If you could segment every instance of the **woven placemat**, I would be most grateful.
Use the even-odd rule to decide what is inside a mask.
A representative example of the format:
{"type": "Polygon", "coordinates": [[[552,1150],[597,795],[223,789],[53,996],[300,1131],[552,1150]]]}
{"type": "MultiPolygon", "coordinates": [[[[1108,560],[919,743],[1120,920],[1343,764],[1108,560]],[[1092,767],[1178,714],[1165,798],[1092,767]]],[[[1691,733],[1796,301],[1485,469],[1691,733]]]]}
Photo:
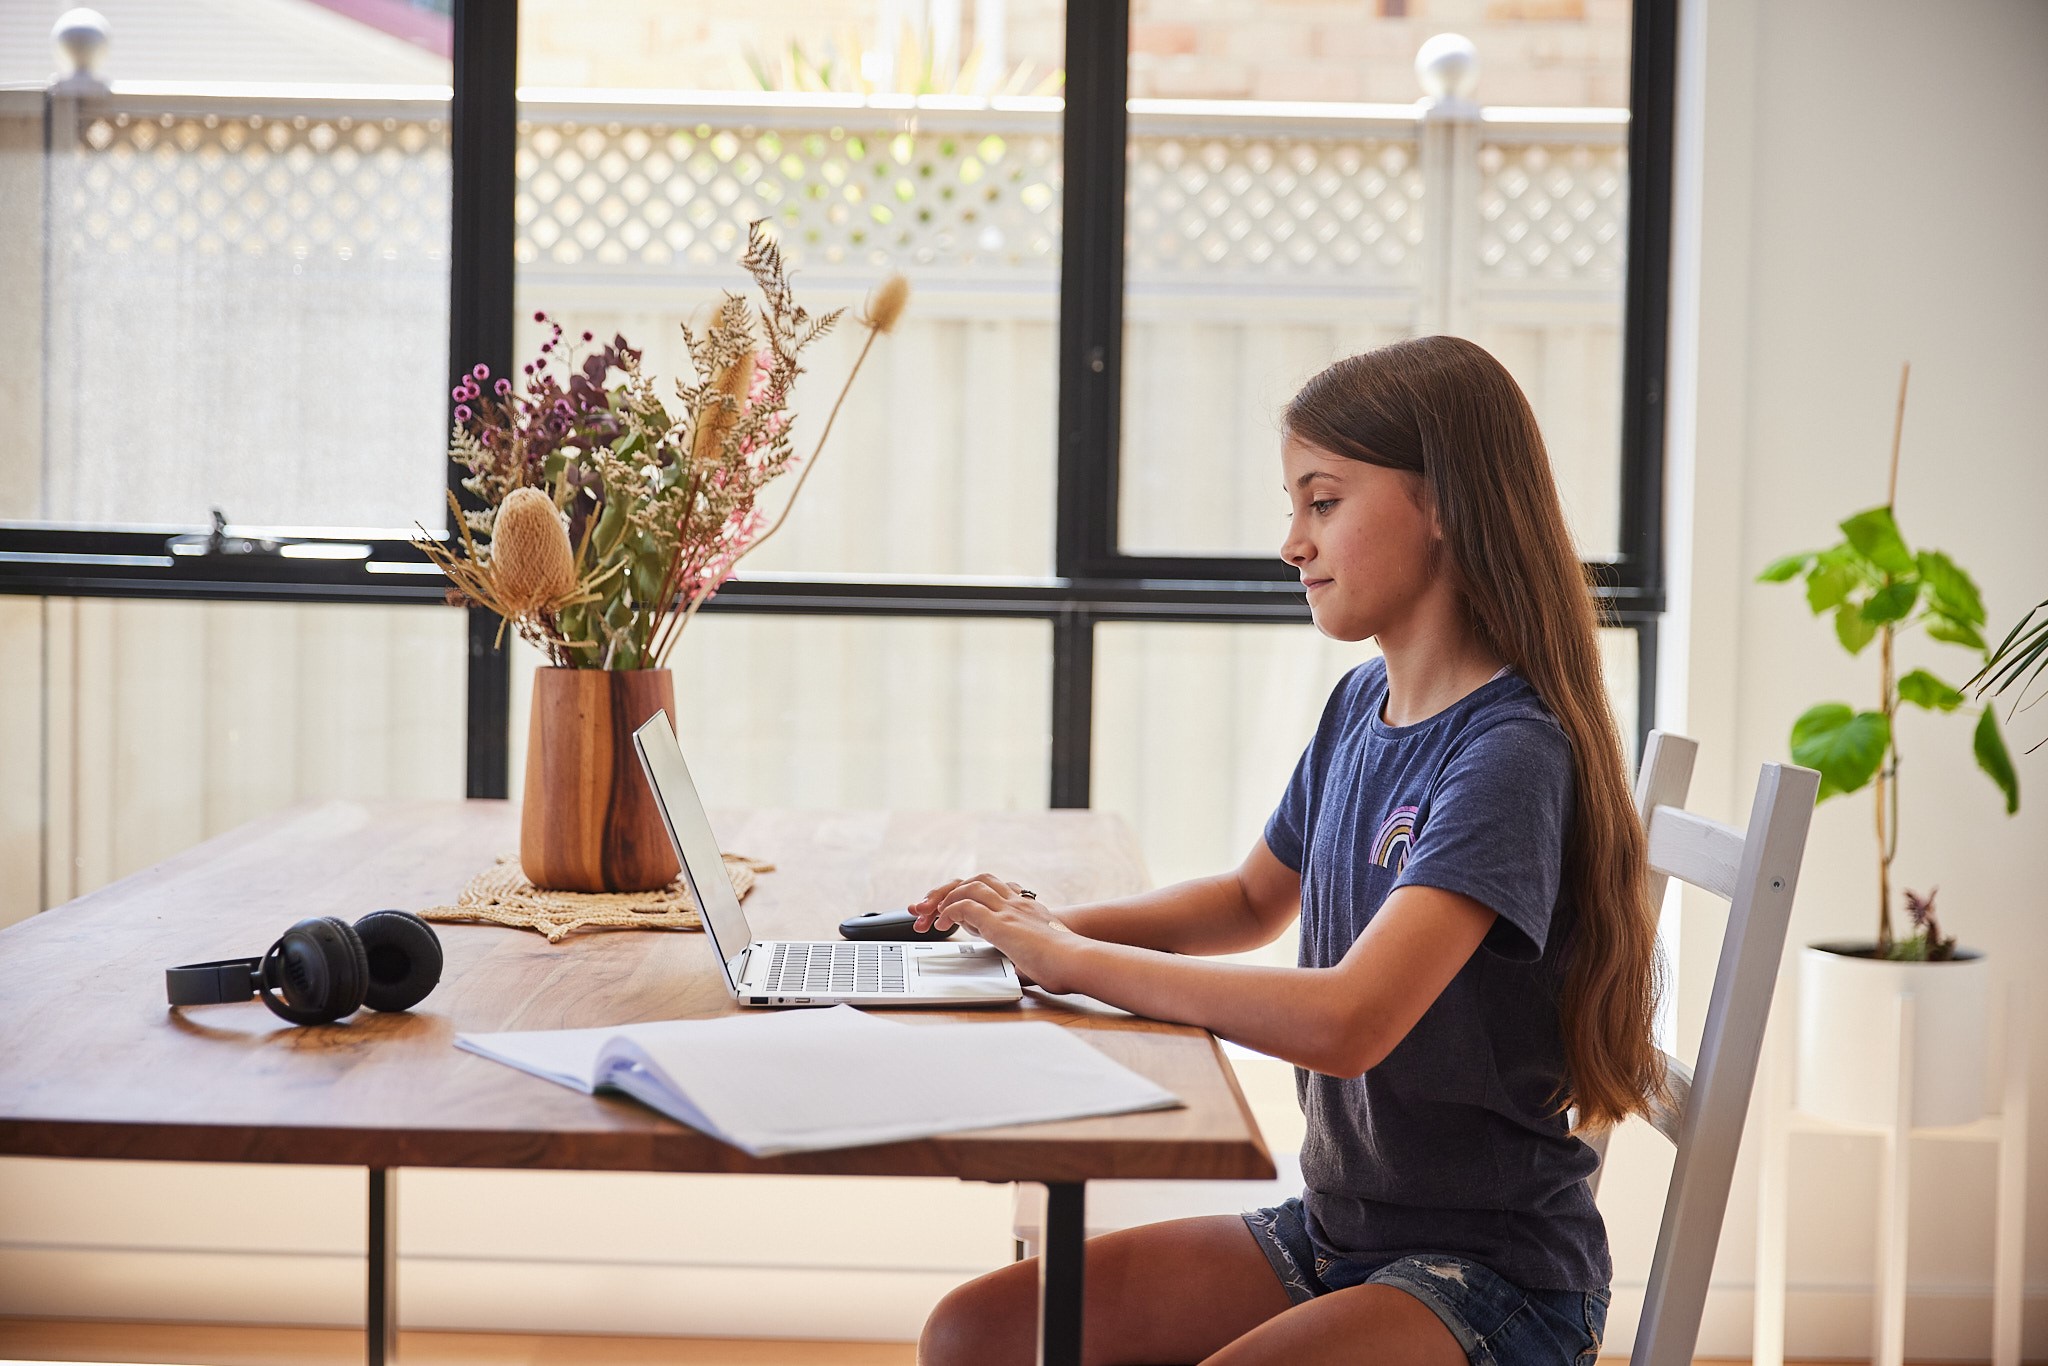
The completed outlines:
{"type": "MultiPolygon", "coordinates": [[[[507,855],[469,881],[453,906],[430,907],[417,913],[427,921],[476,922],[534,930],[554,944],[576,931],[604,929],[702,929],[699,914],[685,882],[680,877],[665,888],[646,892],[584,893],[538,889],[525,877],[516,856],[507,855]]],[[[773,864],[736,854],[723,853],[724,868],[738,898],[744,899],[754,886],[756,874],[773,870],[773,864]]]]}

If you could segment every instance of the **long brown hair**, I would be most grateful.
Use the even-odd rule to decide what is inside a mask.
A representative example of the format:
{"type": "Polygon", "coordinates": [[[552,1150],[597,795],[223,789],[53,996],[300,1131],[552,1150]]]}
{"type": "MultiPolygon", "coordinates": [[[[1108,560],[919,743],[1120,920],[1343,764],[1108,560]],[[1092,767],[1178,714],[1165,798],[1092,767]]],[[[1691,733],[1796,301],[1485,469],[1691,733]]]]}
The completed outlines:
{"type": "Polygon", "coordinates": [[[1648,897],[1646,842],[1634,804],[1621,740],[1603,685],[1595,605],[1566,525],[1541,433],[1525,396],[1504,367],[1484,349],[1460,338],[1427,335],[1338,361],[1309,380],[1284,411],[1287,433],[1332,454],[1420,475],[1472,624],[1481,641],[1526,680],[1560,723],[1574,756],[1575,806],[1564,849],[1563,892],[1576,911],[1559,1008],[1568,1075],[1558,1106],[1576,1109],[1578,1129],[1602,1129],[1646,1108],[1664,1086],[1663,1059],[1651,1037],[1661,977],[1655,914],[1648,897]]]}

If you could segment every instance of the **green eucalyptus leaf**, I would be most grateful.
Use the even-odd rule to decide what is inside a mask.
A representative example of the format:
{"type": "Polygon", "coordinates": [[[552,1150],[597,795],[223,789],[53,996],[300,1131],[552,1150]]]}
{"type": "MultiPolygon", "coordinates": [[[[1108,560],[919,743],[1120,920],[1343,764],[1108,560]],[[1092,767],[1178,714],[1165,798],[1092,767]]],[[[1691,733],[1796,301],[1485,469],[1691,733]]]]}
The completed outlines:
{"type": "Polygon", "coordinates": [[[1899,532],[1890,507],[1882,506],[1859,513],[1840,523],[1841,530],[1858,553],[1885,573],[1896,576],[1914,573],[1917,564],[1899,532]]]}
{"type": "Polygon", "coordinates": [[[1858,584],[1860,575],[1846,563],[1818,560],[1806,580],[1807,599],[1812,612],[1817,615],[1841,605],[1858,584]]]}
{"type": "Polygon", "coordinates": [[[655,558],[642,556],[634,558],[629,571],[629,579],[634,597],[642,606],[652,604],[659,595],[662,587],[662,577],[661,566],[655,558]]]}
{"type": "Polygon", "coordinates": [[[1899,621],[1909,614],[1919,598],[1921,584],[1916,580],[1904,580],[1885,585],[1872,594],[1861,606],[1861,615],[1866,621],[1877,624],[1899,621]]]}
{"type": "Polygon", "coordinates": [[[599,557],[608,556],[615,547],[627,524],[624,498],[614,497],[607,500],[599,516],[594,533],[594,544],[599,557]]]}
{"type": "Polygon", "coordinates": [[[1804,552],[1784,557],[1771,563],[1758,576],[1758,582],[1782,582],[1790,580],[1804,570],[1813,558],[1813,552],[1804,552]]]}
{"type": "Polygon", "coordinates": [[[1864,616],[1858,604],[1851,602],[1844,602],[1836,608],[1834,621],[1838,640],[1852,655],[1859,654],[1877,634],[1878,626],[1864,616]]]}
{"type": "Polygon", "coordinates": [[[586,609],[580,604],[562,609],[559,615],[557,624],[559,632],[564,639],[573,642],[583,641],[587,638],[588,625],[586,609]]]}
{"type": "Polygon", "coordinates": [[[636,428],[630,431],[613,445],[614,454],[621,459],[627,459],[641,451],[644,446],[644,434],[636,428]]]}
{"type": "Polygon", "coordinates": [[[1857,712],[1844,703],[1823,703],[1811,708],[1797,719],[1791,733],[1791,752],[1795,763],[1817,770],[1822,776],[1818,799],[1855,791],[1866,785],[1877,771],[1891,737],[1888,719],[1880,712],[1857,712]]]}
{"type": "Polygon", "coordinates": [[[1898,693],[1903,700],[1930,710],[1953,711],[1965,700],[1963,693],[1923,669],[1915,669],[1899,679],[1897,685],[1898,693]]]}
{"type": "Polygon", "coordinates": [[[1985,625],[1986,615],[1981,595],[1972,577],[1941,551],[1922,551],[1918,557],[1919,573],[1929,592],[1931,603],[1944,616],[1978,627],[1985,625]]]}
{"type": "Polygon", "coordinates": [[[1929,636],[1936,640],[1964,645],[1981,652],[1986,649],[1985,641],[1972,625],[1937,613],[1930,621],[1927,628],[1929,636]]]}
{"type": "Polygon", "coordinates": [[[2007,815],[2015,814],[2019,806],[2019,786],[2016,771],[1996,721],[1994,708],[1987,707],[1982,713],[1973,740],[1973,748],[1979,767],[1991,777],[2005,796],[2007,815]]]}

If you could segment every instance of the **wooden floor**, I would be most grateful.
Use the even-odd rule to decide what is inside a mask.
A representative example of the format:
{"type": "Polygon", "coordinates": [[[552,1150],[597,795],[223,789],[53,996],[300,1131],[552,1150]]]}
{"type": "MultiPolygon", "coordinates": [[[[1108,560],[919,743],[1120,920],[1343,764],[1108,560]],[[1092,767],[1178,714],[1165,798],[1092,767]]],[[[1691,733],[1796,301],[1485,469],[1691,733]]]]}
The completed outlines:
{"type": "MultiPolygon", "coordinates": [[[[408,1331],[400,1335],[399,1366],[915,1366],[914,1344],[799,1340],[723,1339],[408,1331]]],[[[20,1361],[96,1363],[148,1366],[356,1366],[364,1360],[361,1330],[108,1322],[0,1317],[0,1366],[20,1361]]],[[[1695,1366],[1747,1366],[1736,1359],[1699,1358],[1695,1366]]],[[[1838,1366],[1842,1363],[1787,1361],[1784,1366],[1838,1366]]]]}
{"type": "MultiPolygon", "coordinates": [[[[409,1331],[400,1334],[400,1366],[914,1366],[914,1344],[899,1343],[740,1340],[409,1331]]],[[[13,1360],[141,1364],[152,1366],[361,1366],[364,1349],[362,1330],[118,1323],[0,1317],[0,1366],[13,1360]]]]}

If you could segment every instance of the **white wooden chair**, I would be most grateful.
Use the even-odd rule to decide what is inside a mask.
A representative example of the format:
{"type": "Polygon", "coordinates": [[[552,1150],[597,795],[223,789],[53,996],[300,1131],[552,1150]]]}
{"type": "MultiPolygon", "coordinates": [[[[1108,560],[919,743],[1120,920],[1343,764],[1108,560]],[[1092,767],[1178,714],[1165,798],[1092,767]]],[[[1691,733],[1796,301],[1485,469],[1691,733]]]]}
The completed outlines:
{"type": "MultiPolygon", "coordinates": [[[[1690,1366],[1754,1080],[1818,785],[1818,773],[1791,765],[1763,764],[1745,832],[1682,809],[1698,745],[1687,737],[1652,731],[1635,788],[1638,810],[1648,831],[1652,905],[1660,905],[1671,876],[1728,899],[1730,910],[1696,1063],[1691,1069],[1667,1054],[1671,1097],[1651,1122],[1677,1149],[1630,1366],[1690,1366]]],[[[1239,1211],[1300,1193],[1295,1154],[1275,1154],[1282,1177],[1272,1182],[1094,1182],[1088,1187],[1085,1223],[1088,1235],[1163,1219],[1239,1211]]],[[[1022,1254],[1036,1243],[1042,1223],[1043,1190],[1020,1185],[1013,1228],[1022,1254]]],[[[1604,1168],[1607,1134],[1592,1140],[1604,1168]]],[[[1601,1168],[1590,1179],[1597,1195],[1601,1168]]]]}
{"type": "MultiPolygon", "coordinates": [[[[1652,731],[1639,773],[1635,799],[1648,832],[1652,905],[1661,904],[1668,879],[1674,877],[1728,899],[1730,909],[1695,1065],[1691,1068],[1667,1054],[1671,1102],[1652,1116],[1653,1126],[1677,1147],[1630,1366],[1688,1366],[1692,1359],[1742,1133],[1751,1098],[1819,778],[1812,769],[1768,763],[1762,767],[1745,832],[1683,810],[1697,746],[1690,738],[1652,731]]],[[[1602,1134],[1592,1144],[1604,1160],[1608,1135],[1602,1134]]],[[[1590,1179],[1597,1194],[1601,1170],[1590,1179]]]]}

